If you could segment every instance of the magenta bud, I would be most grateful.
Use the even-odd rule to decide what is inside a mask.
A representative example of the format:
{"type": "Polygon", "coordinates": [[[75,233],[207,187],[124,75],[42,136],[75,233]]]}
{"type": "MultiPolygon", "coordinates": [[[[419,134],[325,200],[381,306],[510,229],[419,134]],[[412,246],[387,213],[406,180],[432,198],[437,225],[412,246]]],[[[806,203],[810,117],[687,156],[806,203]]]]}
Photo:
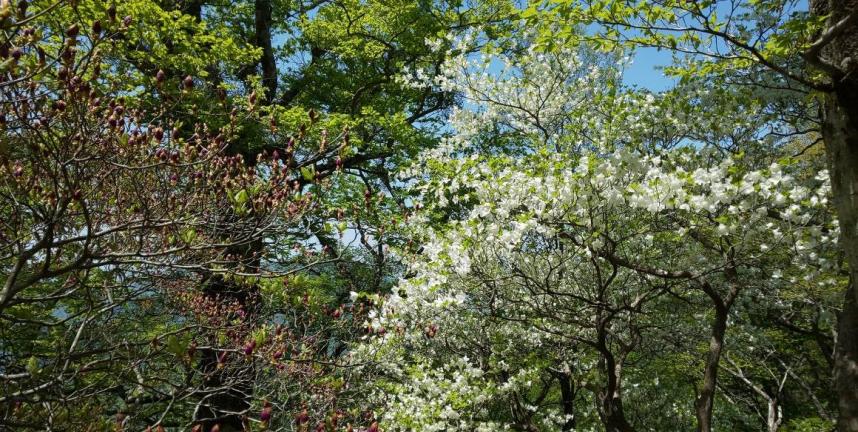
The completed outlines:
{"type": "Polygon", "coordinates": [[[77,37],[79,33],[79,26],[76,24],[74,24],[67,28],[65,33],[67,37],[72,38],[72,39],[77,37]]]}
{"type": "Polygon", "coordinates": [[[307,423],[309,421],[309,417],[308,413],[306,409],[304,409],[303,411],[296,416],[296,422],[300,425],[307,423]]]}
{"type": "Polygon", "coordinates": [[[260,421],[265,422],[269,422],[272,416],[272,410],[271,406],[265,406],[260,413],[260,421]]]}

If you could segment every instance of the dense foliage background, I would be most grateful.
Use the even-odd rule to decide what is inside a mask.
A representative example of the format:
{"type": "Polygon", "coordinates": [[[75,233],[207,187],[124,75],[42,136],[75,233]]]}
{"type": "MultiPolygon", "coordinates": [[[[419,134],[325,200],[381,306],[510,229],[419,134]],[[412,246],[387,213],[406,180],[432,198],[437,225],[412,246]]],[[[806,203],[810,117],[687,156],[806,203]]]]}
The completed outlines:
{"type": "Polygon", "coordinates": [[[389,431],[599,430],[858,431],[858,71],[858,4],[853,1],[549,1],[526,4],[506,1],[198,0],[0,0],[0,430],[389,431]],[[638,49],[647,47],[673,52],[674,87],[657,93],[625,84],[624,73],[638,49]]]}

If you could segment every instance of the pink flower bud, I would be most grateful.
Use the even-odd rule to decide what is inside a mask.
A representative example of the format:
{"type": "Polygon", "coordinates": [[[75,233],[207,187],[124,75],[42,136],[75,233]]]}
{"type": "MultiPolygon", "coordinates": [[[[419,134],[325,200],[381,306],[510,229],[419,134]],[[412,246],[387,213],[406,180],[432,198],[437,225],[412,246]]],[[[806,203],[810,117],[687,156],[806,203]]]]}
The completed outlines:
{"type": "Polygon", "coordinates": [[[260,420],[265,423],[269,422],[272,416],[272,408],[270,404],[266,402],[261,412],[260,413],[260,420]]]}
{"type": "Polygon", "coordinates": [[[76,24],[74,24],[67,28],[65,32],[67,37],[71,38],[73,39],[77,37],[79,33],[79,26],[76,24]]]}
{"type": "Polygon", "coordinates": [[[309,417],[308,413],[306,409],[304,409],[303,411],[296,416],[296,421],[299,425],[303,425],[309,421],[309,417]]]}

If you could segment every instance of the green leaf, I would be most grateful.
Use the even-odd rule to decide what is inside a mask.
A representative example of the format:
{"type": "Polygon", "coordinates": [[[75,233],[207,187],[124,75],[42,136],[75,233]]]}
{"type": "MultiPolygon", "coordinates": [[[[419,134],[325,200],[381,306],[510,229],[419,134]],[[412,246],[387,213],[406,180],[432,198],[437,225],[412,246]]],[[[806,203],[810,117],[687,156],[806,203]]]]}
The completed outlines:
{"type": "Polygon", "coordinates": [[[243,189],[234,195],[234,200],[237,204],[242,205],[247,202],[248,198],[249,198],[248,195],[247,190],[243,189]]]}
{"type": "Polygon", "coordinates": [[[308,181],[312,181],[314,179],[315,175],[315,170],[313,166],[306,167],[306,166],[300,169],[301,174],[304,180],[308,181]]]}
{"type": "Polygon", "coordinates": [[[28,360],[26,366],[27,371],[31,376],[35,377],[39,375],[40,371],[38,360],[35,356],[31,356],[28,360]]]}

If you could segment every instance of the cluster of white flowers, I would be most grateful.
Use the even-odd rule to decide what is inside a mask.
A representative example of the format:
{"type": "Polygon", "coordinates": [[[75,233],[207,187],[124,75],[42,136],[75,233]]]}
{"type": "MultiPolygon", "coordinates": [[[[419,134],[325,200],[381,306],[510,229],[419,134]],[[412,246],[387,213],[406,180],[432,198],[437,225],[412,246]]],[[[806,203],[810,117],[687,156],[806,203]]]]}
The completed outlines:
{"type": "MultiPolygon", "coordinates": [[[[553,280],[555,292],[583,296],[591,289],[586,259],[604,248],[607,241],[623,238],[623,250],[642,253],[623,252],[623,259],[642,265],[701,274],[717,273],[724,260],[689,239],[692,232],[712,243],[730,242],[736,262],[773,262],[771,271],[801,274],[807,280],[821,285],[835,283],[826,277],[836,245],[837,227],[827,216],[829,186],[825,172],[801,185],[778,164],[742,174],[735,161],[729,158],[709,167],[700,151],[685,149],[653,156],[622,150],[603,156],[592,154],[571,160],[560,156],[505,161],[503,169],[488,169],[490,161],[469,158],[456,177],[459,187],[447,182],[437,187],[453,189],[457,195],[466,194],[474,206],[466,216],[440,229],[415,233],[426,239],[422,256],[411,264],[415,277],[402,281],[370,324],[401,331],[376,343],[405,344],[425,369],[435,357],[444,358],[425,334],[426,325],[436,325],[444,345],[468,347],[478,341],[493,341],[493,353],[509,363],[502,353],[533,352],[558,343],[557,334],[589,334],[587,329],[572,329],[557,322],[535,319],[546,308],[557,308],[558,317],[587,311],[585,307],[577,309],[546,294],[545,298],[512,281],[520,272],[547,279],[545,268],[562,264],[578,275],[576,281],[553,280]],[[524,322],[491,323],[491,313],[482,309],[493,300],[493,306],[524,322]],[[542,250],[531,244],[533,238],[563,241],[564,251],[542,250]],[[495,336],[476,335],[472,328],[481,328],[495,336]],[[515,299],[526,299],[533,304],[519,305],[515,299]],[[504,263],[514,263],[515,273],[504,263]]],[[[456,429],[434,404],[458,394],[472,395],[463,412],[479,409],[485,399],[495,397],[507,387],[487,379],[471,383],[467,391],[458,389],[442,397],[419,390],[427,378],[440,384],[442,377],[421,369],[418,381],[410,373],[388,414],[397,418],[415,411],[414,404],[434,407],[423,413],[451,431],[477,427],[468,422],[456,429]]],[[[557,420],[562,418],[557,410],[546,410],[540,418],[557,420]]],[[[441,208],[449,204],[435,200],[424,203],[430,208],[441,208]]],[[[399,356],[374,360],[396,364],[404,360],[399,356]]],[[[782,281],[774,279],[757,283],[777,287],[782,281]]],[[[641,293],[646,287],[635,288],[629,280],[625,289],[641,293]]],[[[436,372],[450,379],[450,368],[436,372]]],[[[496,380],[499,365],[491,369],[496,380]]]]}
{"type": "MultiPolygon", "coordinates": [[[[543,373],[565,363],[584,376],[598,367],[593,355],[570,354],[570,341],[594,338],[592,315],[594,309],[612,303],[625,305],[647,298],[658,275],[652,270],[711,278],[715,284],[728,263],[756,278],[745,283],[759,289],[778,289],[801,275],[804,283],[830,287],[838,234],[827,200],[830,193],[827,172],[819,172],[814,178],[802,173],[790,163],[751,167],[740,157],[685,145],[674,149],[652,149],[640,141],[656,125],[679,130],[678,117],[668,108],[667,96],[622,91],[592,83],[616,83],[616,69],[588,67],[575,51],[542,54],[530,47],[519,58],[487,57],[475,61],[463,55],[452,55],[432,79],[419,70],[408,76],[413,86],[435,86],[463,94],[469,102],[450,118],[455,134],[421,156],[403,175],[421,193],[421,204],[428,212],[415,217],[410,225],[415,238],[423,239],[423,252],[410,263],[410,275],[399,283],[366,325],[391,330],[355,349],[355,358],[379,366],[389,378],[374,395],[390,428],[403,430],[504,430],[514,425],[483,420],[488,407],[503,405],[513,392],[532,388],[543,373]],[[515,131],[530,146],[518,157],[474,150],[471,142],[487,130],[515,131]],[[612,290],[596,289],[603,282],[600,268],[611,259],[621,263],[615,279],[623,282],[612,290]],[[441,226],[426,223],[426,213],[463,206],[469,210],[441,226]]],[[[567,419],[558,405],[523,405],[542,430],[558,430],[567,419]]],[[[681,124],[684,129],[667,134],[692,135],[689,130],[709,126],[681,124]]],[[[622,324],[612,330],[618,338],[626,331],[622,324]]],[[[737,103],[711,116],[740,109],[737,103]]],[[[750,127],[737,120],[733,128],[750,127]]]]}

